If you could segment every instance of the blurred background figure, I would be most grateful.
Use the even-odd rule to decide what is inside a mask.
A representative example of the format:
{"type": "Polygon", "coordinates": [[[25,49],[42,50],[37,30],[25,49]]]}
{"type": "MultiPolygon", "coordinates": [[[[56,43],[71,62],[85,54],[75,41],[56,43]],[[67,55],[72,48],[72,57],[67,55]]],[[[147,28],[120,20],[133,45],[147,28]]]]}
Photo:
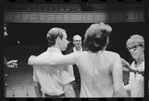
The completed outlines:
{"type": "MultiPolygon", "coordinates": [[[[81,84],[80,75],[77,65],[73,65],[73,68],[68,68],[70,73],[72,73],[72,76],[76,77],[75,78],[75,80],[72,84],[74,89],[77,97],[79,97],[80,92],[80,88],[81,84]]],[[[70,49],[66,51],[66,54],[69,54],[75,52],[83,52],[84,48],[83,50],[82,43],[82,37],[79,35],[74,35],[73,38],[73,44],[74,46],[70,48],[70,49]]]]}
{"type": "MultiPolygon", "coordinates": [[[[7,61],[4,55],[4,87],[5,85],[4,90],[4,97],[6,94],[7,81],[8,73],[8,68],[17,68],[18,66],[17,62],[19,61],[17,60],[13,60],[7,61]]],[[[4,23],[4,39],[7,35],[8,37],[7,29],[7,25],[8,24],[4,23]]],[[[4,47],[5,49],[5,46],[4,47]]],[[[4,53],[5,53],[5,52],[4,51],[4,53]]]]}

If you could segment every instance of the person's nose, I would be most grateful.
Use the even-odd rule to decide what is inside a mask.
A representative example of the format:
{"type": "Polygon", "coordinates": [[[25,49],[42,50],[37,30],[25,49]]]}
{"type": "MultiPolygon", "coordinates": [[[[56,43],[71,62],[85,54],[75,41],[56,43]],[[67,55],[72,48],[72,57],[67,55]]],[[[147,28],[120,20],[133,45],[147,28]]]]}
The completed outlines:
{"type": "Polygon", "coordinates": [[[78,40],[77,43],[80,43],[80,40],[78,40]]]}
{"type": "Polygon", "coordinates": [[[134,49],[133,48],[128,51],[132,53],[134,52],[134,49]]]}
{"type": "Polygon", "coordinates": [[[67,40],[67,44],[69,44],[71,42],[67,40]]]}

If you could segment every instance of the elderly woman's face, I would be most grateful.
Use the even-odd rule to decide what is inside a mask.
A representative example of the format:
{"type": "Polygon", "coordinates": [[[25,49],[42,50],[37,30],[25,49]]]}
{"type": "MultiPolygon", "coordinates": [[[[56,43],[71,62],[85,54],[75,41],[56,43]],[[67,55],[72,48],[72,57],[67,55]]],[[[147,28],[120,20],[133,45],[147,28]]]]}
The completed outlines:
{"type": "Polygon", "coordinates": [[[144,54],[144,48],[142,46],[138,45],[134,45],[132,46],[128,46],[128,50],[133,58],[136,60],[137,60],[142,56],[140,55],[144,54]]]}

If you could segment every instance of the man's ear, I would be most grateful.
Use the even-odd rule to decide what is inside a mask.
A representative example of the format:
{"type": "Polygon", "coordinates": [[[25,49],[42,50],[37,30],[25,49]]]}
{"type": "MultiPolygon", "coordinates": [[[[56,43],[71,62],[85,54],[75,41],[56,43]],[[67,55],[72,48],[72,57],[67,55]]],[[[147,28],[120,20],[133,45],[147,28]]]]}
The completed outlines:
{"type": "Polygon", "coordinates": [[[60,44],[62,39],[59,37],[58,36],[56,40],[58,44],[60,44]]]}

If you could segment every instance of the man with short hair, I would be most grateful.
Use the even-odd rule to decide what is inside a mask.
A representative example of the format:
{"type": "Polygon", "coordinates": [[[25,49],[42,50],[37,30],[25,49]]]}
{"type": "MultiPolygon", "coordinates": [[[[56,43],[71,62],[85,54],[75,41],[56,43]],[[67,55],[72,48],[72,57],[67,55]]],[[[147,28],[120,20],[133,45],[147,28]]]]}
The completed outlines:
{"type": "MultiPolygon", "coordinates": [[[[66,66],[67,66],[68,69],[68,65],[59,66],[53,66],[35,65],[35,69],[36,75],[41,86],[41,91],[42,91],[44,96],[47,97],[55,97],[57,98],[66,96],[67,97],[75,97],[75,94],[73,88],[71,84],[71,82],[75,80],[67,71],[66,66]]],[[[52,59],[53,58],[58,57],[62,55],[61,51],[65,51],[67,47],[68,42],[67,37],[66,31],[64,29],[60,28],[52,28],[47,34],[48,47],[47,51],[46,51],[42,53],[38,56],[37,55],[37,59],[43,59],[48,57],[52,59]]],[[[29,61],[28,64],[30,64],[29,61]]]]}
{"type": "MultiPolygon", "coordinates": [[[[74,65],[73,66],[74,68],[68,68],[69,73],[71,73],[75,78],[75,80],[72,84],[75,91],[77,97],[79,97],[80,91],[81,82],[80,84],[81,81],[80,78],[80,74],[78,68],[76,68],[78,66],[74,65]]],[[[79,35],[74,35],[73,38],[73,43],[74,47],[71,48],[65,53],[68,54],[75,52],[82,52],[83,51],[82,42],[82,37],[79,35]]]]}

